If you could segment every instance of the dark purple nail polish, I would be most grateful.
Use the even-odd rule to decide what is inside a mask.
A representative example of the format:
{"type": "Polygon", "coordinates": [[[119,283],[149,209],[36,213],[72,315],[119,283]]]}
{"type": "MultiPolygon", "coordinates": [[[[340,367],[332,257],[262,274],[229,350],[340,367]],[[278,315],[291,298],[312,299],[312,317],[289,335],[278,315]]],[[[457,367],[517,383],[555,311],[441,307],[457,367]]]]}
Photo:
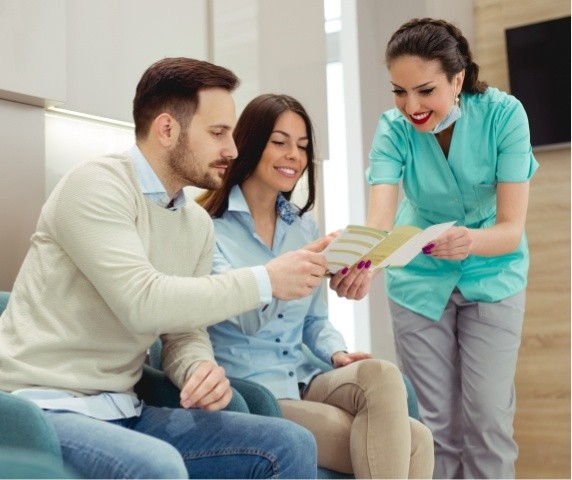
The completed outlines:
{"type": "Polygon", "coordinates": [[[348,273],[349,269],[347,266],[343,268],[341,272],[342,275],[346,275],[348,273]]]}
{"type": "Polygon", "coordinates": [[[365,267],[366,269],[370,267],[372,262],[370,261],[372,260],[367,260],[365,264],[365,267]]]}
{"type": "Polygon", "coordinates": [[[360,261],[357,267],[359,269],[363,269],[365,264],[365,261],[361,260],[363,261],[360,261]]]}
{"type": "Polygon", "coordinates": [[[425,254],[430,254],[431,252],[431,251],[435,245],[431,243],[422,248],[422,252],[425,254]]]}

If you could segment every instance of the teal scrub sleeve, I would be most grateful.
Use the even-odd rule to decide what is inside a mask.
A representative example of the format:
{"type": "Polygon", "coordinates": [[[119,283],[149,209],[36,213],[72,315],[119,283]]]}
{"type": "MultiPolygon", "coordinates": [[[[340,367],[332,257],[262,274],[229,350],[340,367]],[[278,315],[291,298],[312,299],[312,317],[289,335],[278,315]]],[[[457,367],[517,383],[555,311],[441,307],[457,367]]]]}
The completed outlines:
{"type": "Polygon", "coordinates": [[[405,146],[405,135],[402,134],[401,128],[397,128],[400,120],[404,121],[399,113],[395,114],[395,110],[391,110],[382,114],[377,126],[369,156],[370,165],[366,170],[366,178],[369,184],[398,184],[402,176],[404,161],[403,154],[405,146]]]}
{"type": "Polygon", "coordinates": [[[529,125],[526,113],[521,103],[515,97],[509,97],[511,100],[509,107],[505,109],[499,117],[497,125],[498,131],[498,156],[496,177],[498,182],[524,182],[529,180],[537,169],[539,165],[532,152],[530,141],[529,125]]]}

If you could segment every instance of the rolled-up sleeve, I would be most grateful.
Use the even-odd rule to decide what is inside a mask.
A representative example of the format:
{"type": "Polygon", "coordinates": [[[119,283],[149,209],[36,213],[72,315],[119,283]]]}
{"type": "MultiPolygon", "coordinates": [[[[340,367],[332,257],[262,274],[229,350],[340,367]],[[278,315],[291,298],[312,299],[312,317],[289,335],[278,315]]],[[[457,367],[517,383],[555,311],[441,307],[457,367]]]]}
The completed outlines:
{"type": "Polygon", "coordinates": [[[399,134],[399,129],[394,128],[396,120],[394,111],[385,112],[381,117],[380,117],[373,140],[371,150],[369,156],[369,166],[366,170],[366,177],[369,184],[398,184],[403,174],[403,167],[404,163],[403,156],[403,140],[399,134]]]}
{"type": "Polygon", "coordinates": [[[529,125],[526,113],[521,103],[515,97],[508,97],[508,100],[501,115],[499,115],[497,126],[498,152],[497,170],[496,174],[498,182],[524,182],[529,180],[538,168],[538,164],[532,152],[530,141],[529,125]]]}

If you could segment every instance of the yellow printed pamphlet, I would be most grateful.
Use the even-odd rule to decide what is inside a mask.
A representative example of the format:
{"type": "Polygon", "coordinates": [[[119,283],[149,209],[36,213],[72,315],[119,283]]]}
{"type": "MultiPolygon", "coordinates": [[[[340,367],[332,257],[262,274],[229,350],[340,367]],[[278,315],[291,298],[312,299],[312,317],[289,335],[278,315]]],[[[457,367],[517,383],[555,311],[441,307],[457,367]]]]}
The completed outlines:
{"type": "Polygon", "coordinates": [[[329,273],[334,274],[345,266],[352,267],[363,260],[371,261],[370,269],[404,266],[420,253],[422,248],[450,228],[456,222],[452,221],[431,226],[425,229],[406,225],[396,227],[390,232],[384,231],[367,226],[349,225],[342,232],[323,252],[328,262],[329,273]]]}

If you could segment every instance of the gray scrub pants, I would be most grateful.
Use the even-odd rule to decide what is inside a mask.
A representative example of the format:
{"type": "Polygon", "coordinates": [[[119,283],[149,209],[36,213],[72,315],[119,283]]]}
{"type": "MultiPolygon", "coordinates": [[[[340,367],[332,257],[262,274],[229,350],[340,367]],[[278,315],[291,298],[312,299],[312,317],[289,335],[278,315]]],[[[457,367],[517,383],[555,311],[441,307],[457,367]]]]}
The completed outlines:
{"type": "Polygon", "coordinates": [[[524,317],[525,291],[498,302],[491,303],[467,301],[455,288],[440,320],[435,322],[389,301],[393,324],[397,354],[403,371],[411,379],[419,399],[421,420],[433,433],[435,445],[435,463],[434,478],[514,478],[518,447],[513,438],[513,420],[516,406],[515,399],[514,379],[524,317]]]}

